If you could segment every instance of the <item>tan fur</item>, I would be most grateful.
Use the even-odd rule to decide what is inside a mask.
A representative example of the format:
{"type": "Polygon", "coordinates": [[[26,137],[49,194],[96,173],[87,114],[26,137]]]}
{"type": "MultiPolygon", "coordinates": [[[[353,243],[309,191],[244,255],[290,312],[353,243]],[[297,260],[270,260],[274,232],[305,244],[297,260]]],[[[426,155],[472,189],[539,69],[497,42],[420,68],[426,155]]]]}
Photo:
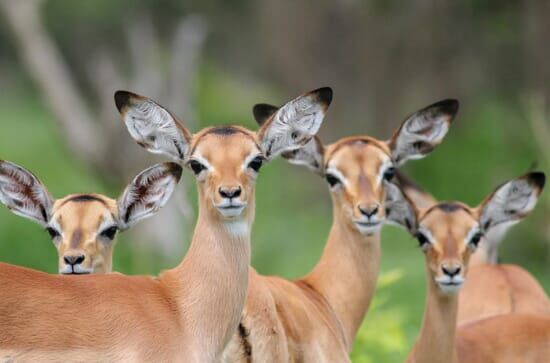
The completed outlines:
{"type": "MultiPolygon", "coordinates": [[[[457,327],[458,293],[444,293],[434,280],[442,274],[442,264],[461,266],[460,276],[465,277],[471,253],[470,248],[466,247],[465,242],[468,231],[477,224],[479,209],[472,209],[460,204],[462,207],[452,211],[444,212],[436,206],[419,213],[420,230],[429,231],[433,237],[433,244],[425,252],[428,289],[423,322],[419,337],[406,362],[424,363],[487,362],[544,362],[550,349],[550,317],[538,315],[526,316],[515,314],[501,315],[457,327]]],[[[468,274],[468,279],[475,278],[468,274]]]]}
{"type": "Polygon", "coordinates": [[[271,276],[261,276],[251,269],[249,292],[241,323],[249,330],[247,339],[252,348],[250,357],[245,353],[239,333],[234,336],[225,354],[225,362],[348,362],[353,339],[367,311],[376,286],[381,254],[379,232],[369,236],[360,233],[351,221],[358,217],[358,205],[376,203],[380,204],[378,216],[384,219],[384,187],[377,181],[380,165],[390,159],[388,148],[385,143],[369,137],[349,137],[325,147],[324,157],[326,165],[336,167],[346,178],[349,185],[339,193],[332,193],[333,209],[333,222],[323,255],[311,273],[301,279],[293,281],[271,276]]]}
{"type": "MultiPolygon", "coordinates": [[[[198,181],[199,197],[199,214],[190,249],[180,265],[164,272],[159,277],[129,276],[114,274],[83,276],[54,276],[6,264],[0,264],[0,317],[0,360],[12,357],[22,361],[46,360],[103,361],[158,361],[215,362],[237,326],[246,295],[250,254],[250,229],[254,215],[254,179],[247,179],[242,169],[243,157],[258,151],[254,133],[247,131],[248,137],[240,133],[227,136],[209,135],[193,138],[193,148],[210,162],[218,170],[210,178],[198,181]],[[234,235],[229,222],[223,219],[212,207],[216,183],[235,183],[242,183],[245,190],[244,196],[248,204],[243,214],[244,234],[234,235]]],[[[77,214],[62,222],[68,225],[86,216],[82,209],[65,204],[77,214]]],[[[84,225],[97,223],[90,218],[84,225]]]]}

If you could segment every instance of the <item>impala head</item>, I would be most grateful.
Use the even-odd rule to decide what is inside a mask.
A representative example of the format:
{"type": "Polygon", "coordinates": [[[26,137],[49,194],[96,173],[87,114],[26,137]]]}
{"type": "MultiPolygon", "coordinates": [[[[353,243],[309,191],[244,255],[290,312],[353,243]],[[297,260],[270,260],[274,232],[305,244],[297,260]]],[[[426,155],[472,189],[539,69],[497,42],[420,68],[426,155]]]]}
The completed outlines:
{"type": "MultiPolygon", "coordinates": [[[[305,166],[326,178],[330,188],[336,210],[344,213],[347,223],[363,234],[370,235],[378,232],[386,217],[385,205],[386,182],[392,180],[397,167],[409,160],[422,158],[434,149],[444,138],[452,121],[458,110],[458,102],[454,100],[445,100],[429,106],[409,116],[387,141],[380,140],[367,136],[354,136],[341,139],[331,145],[323,145],[319,139],[315,138],[303,147],[283,155],[289,162],[305,166]]],[[[263,124],[269,121],[278,108],[274,106],[261,104],[254,107],[253,112],[258,123],[263,124]]]]}
{"type": "Polygon", "coordinates": [[[159,164],[147,169],[138,175],[127,187],[119,199],[115,200],[99,194],[72,194],[60,199],[54,200],[37,177],[22,167],[6,161],[0,161],[0,200],[14,213],[33,220],[43,226],[50,236],[58,252],[59,274],[85,274],[110,272],[112,268],[112,254],[117,232],[127,229],[140,220],[154,214],[167,202],[181,176],[181,167],[174,163],[159,164]]]}
{"type": "Polygon", "coordinates": [[[287,103],[257,132],[238,126],[217,126],[204,129],[192,135],[168,110],[148,98],[124,91],[118,91],[115,95],[115,103],[132,137],[142,146],[152,153],[161,153],[167,155],[184,164],[195,174],[198,184],[200,205],[211,217],[229,223],[252,219],[254,211],[254,199],[255,181],[263,162],[268,161],[281,153],[296,149],[309,141],[319,128],[332,98],[331,88],[321,88],[305,94],[287,103]]]}
{"type": "Polygon", "coordinates": [[[519,178],[509,181],[498,188],[478,206],[473,208],[459,202],[438,202],[425,209],[417,209],[408,198],[403,196],[400,190],[393,184],[389,186],[390,190],[387,202],[392,211],[389,216],[393,221],[405,226],[417,239],[422,250],[425,254],[428,273],[443,293],[454,293],[458,292],[465,278],[471,254],[475,251],[479,243],[483,243],[482,236],[493,229],[504,225],[517,223],[524,218],[534,209],[545,182],[545,174],[540,172],[531,172],[519,178]]]}

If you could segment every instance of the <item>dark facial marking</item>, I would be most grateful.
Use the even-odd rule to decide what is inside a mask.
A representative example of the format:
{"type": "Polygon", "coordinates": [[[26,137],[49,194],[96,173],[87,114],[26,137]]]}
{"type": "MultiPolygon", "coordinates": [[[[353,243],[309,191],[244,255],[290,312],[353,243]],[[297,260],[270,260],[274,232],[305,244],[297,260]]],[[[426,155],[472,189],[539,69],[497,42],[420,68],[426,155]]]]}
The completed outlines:
{"type": "Polygon", "coordinates": [[[83,202],[96,201],[100,202],[105,205],[106,205],[105,201],[102,199],[96,196],[87,194],[79,194],[81,195],[76,195],[65,200],[62,205],[63,205],[70,201],[75,202],[83,202]]]}
{"type": "Polygon", "coordinates": [[[74,231],[71,238],[71,242],[70,244],[72,248],[77,248],[82,238],[82,233],[80,229],[78,229],[74,231]]]}
{"type": "Polygon", "coordinates": [[[224,125],[220,126],[215,126],[206,133],[210,133],[218,135],[225,136],[234,134],[238,132],[242,132],[242,131],[230,125],[224,125]]]}

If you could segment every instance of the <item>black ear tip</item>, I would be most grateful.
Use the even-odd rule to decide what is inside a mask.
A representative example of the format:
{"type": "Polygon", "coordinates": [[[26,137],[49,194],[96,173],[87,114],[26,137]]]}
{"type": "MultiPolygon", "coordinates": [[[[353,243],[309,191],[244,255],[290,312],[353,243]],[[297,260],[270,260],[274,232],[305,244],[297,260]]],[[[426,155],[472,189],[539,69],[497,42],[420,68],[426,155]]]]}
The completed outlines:
{"type": "Polygon", "coordinates": [[[256,121],[260,126],[264,124],[267,119],[278,110],[278,107],[269,104],[261,103],[262,104],[258,104],[254,105],[252,110],[254,118],[256,121]]]}
{"type": "Polygon", "coordinates": [[[538,188],[542,190],[544,188],[546,179],[545,174],[544,172],[532,172],[527,175],[529,182],[530,182],[536,185],[538,188]]]}
{"type": "Polygon", "coordinates": [[[328,106],[329,105],[331,104],[333,97],[333,91],[331,87],[323,87],[317,89],[312,92],[313,93],[317,95],[319,101],[328,106]]]}
{"type": "Polygon", "coordinates": [[[114,97],[115,103],[117,108],[119,112],[121,112],[123,108],[129,104],[130,100],[130,99],[133,94],[127,91],[121,90],[119,90],[115,92],[114,97]]]}
{"type": "Polygon", "coordinates": [[[182,167],[182,166],[177,163],[173,162],[168,162],[164,164],[167,168],[169,173],[173,175],[177,182],[178,181],[179,181],[181,177],[183,168],[182,167]]]}
{"type": "Polygon", "coordinates": [[[459,101],[456,99],[446,99],[436,103],[434,106],[435,106],[441,110],[441,111],[454,116],[458,113],[459,107],[459,101]]]}

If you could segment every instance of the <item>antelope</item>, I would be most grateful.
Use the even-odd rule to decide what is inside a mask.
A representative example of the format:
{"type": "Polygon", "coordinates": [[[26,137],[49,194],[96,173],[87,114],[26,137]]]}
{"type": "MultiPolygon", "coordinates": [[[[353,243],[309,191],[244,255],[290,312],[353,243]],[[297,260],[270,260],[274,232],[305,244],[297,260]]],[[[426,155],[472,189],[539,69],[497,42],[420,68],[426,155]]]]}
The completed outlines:
{"type": "MultiPolygon", "coordinates": [[[[283,154],[289,162],[307,167],[326,179],[330,188],[333,206],[333,222],[323,255],[313,270],[306,277],[293,281],[273,276],[262,276],[250,267],[248,296],[241,321],[224,355],[225,362],[348,362],[353,340],[371,301],[376,285],[380,261],[380,229],[385,219],[385,192],[384,181],[392,179],[396,167],[411,159],[422,158],[442,141],[458,109],[458,101],[446,100],[429,106],[408,117],[387,142],[367,136],[347,137],[325,147],[317,137],[303,147],[283,154]]],[[[254,107],[255,118],[263,126],[271,122],[280,108],[263,104],[254,107]]]]}
{"type": "MultiPolygon", "coordinates": [[[[459,296],[458,323],[462,324],[496,315],[508,313],[526,313],[550,316],[550,301],[545,291],[535,278],[526,270],[518,265],[508,264],[496,264],[496,257],[500,243],[508,229],[520,219],[512,219],[506,223],[502,223],[487,231],[482,237],[478,246],[469,261],[470,268],[468,273],[470,278],[466,281],[461,289],[459,296]]],[[[437,204],[436,199],[431,195],[417,186],[409,179],[402,174],[398,173],[396,178],[403,191],[414,203],[418,207],[424,209],[437,204]]],[[[524,212],[528,213],[536,206],[533,204],[524,212]]],[[[522,199],[517,199],[516,203],[521,203],[522,199]]]]}
{"type": "MultiPolygon", "coordinates": [[[[116,240],[117,232],[126,230],[130,226],[115,218],[124,207],[132,193],[151,177],[165,169],[166,165],[156,165],[141,172],[125,189],[117,201],[101,194],[71,194],[59,199],[53,199],[45,186],[34,174],[22,167],[8,161],[0,161],[0,201],[16,214],[22,216],[40,224],[49,235],[58,253],[58,272],[65,275],[98,274],[111,272],[113,251],[116,240]]],[[[158,185],[159,193],[163,193],[163,197],[153,208],[149,208],[145,213],[136,216],[133,224],[156,213],[170,198],[173,188],[162,189],[164,185],[158,185]]],[[[175,180],[166,179],[171,185],[178,182],[179,176],[174,174],[175,180]]]]}
{"type": "MultiPolygon", "coordinates": [[[[234,126],[210,127],[193,135],[176,120],[169,111],[149,99],[124,91],[115,93],[115,103],[131,133],[143,145],[155,152],[167,154],[181,161],[195,173],[199,191],[199,212],[190,247],[182,262],[176,267],[163,272],[157,277],[114,274],[75,276],[51,275],[7,264],[0,264],[0,360],[43,361],[161,361],[216,362],[238,324],[246,294],[250,251],[250,228],[254,215],[254,181],[264,159],[270,159],[307,141],[320,126],[332,94],[330,89],[324,88],[299,97],[283,107],[277,119],[256,133],[234,126]]],[[[156,207],[165,197],[167,190],[174,188],[182,169],[177,163],[166,163],[162,169],[151,175],[130,193],[115,217],[126,226],[156,207]]]]}
{"type": "MultiPolygon", "coordinates": [[[[416,237],[425,256],[426,274],[428,288],[423,321],[419,336],[408,357],[407,362],[421,363],[496,362],[546,362],[550,354],[550,316],[516,313],[493,316],[456,327],[459,303],[458,292],[466,279],[471,255],[477,248],[484,234],[504,223],[521,220],[531,212],[544,186],[545,176],[542,172],[532,172],[504,184],[482,202],[479,206],[472,208],[460,202],[439,202],[427,208],[417,208],[394,185],[388,186],[388,205],[392,213],[387,217],[404,226],[416,237]]],[[[468,279],[474,278],[468,274],[468,279]]]]}

